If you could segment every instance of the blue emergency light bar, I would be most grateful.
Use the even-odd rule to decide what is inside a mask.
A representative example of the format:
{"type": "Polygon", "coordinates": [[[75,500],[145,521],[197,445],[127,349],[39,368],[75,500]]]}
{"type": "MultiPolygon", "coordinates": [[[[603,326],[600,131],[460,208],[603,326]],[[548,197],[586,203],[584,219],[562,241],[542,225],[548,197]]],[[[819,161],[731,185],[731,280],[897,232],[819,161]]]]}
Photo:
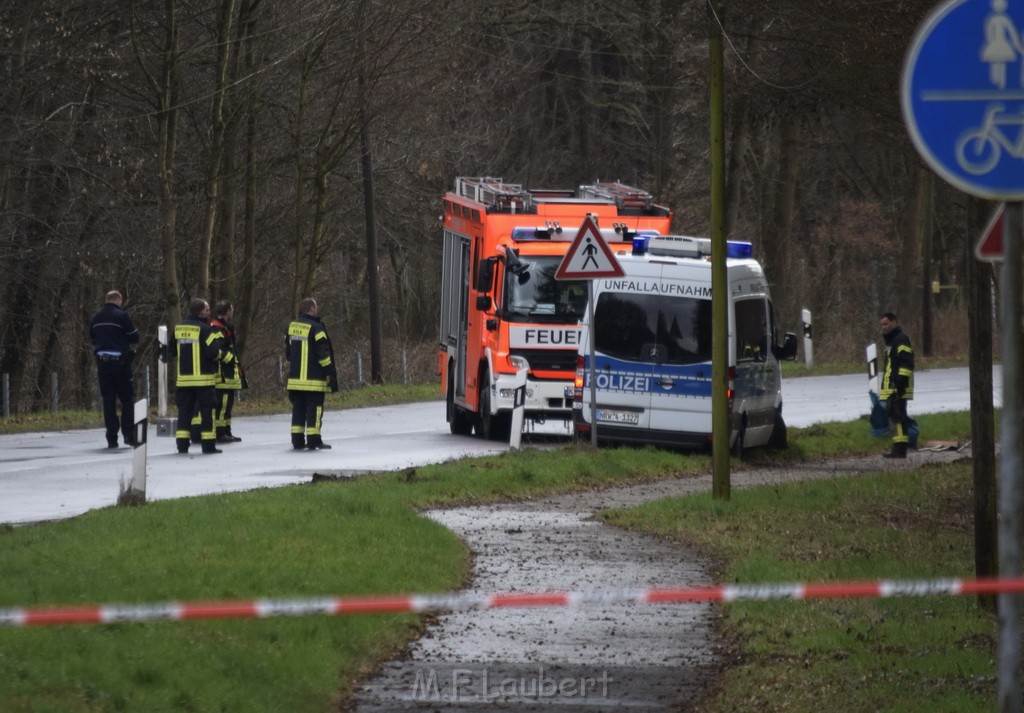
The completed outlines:
{"type": "Polygon", "coordinates": [[[752,243],[744,241],[733,241],[731,240],[726,242],[726,254],[727,258],[752,258],[752,243]]]}
{"type": "MultiPolygon", "coordinates": [[[[657,254],[674,255],[686,257],[710,257],[711,241],[707,238],[695,238],[683,236],[666,236],[650,235],[645,234],[632,238],[632,254],[641,256],[652,252],[651,238],[658,237],[660,241],[655,245],[657,254]]],[[[753,253],[752,243],[745,241],[737,241],[731,240],[726,242],[726,259],[740,259],[751,258],[753,253]]]]}

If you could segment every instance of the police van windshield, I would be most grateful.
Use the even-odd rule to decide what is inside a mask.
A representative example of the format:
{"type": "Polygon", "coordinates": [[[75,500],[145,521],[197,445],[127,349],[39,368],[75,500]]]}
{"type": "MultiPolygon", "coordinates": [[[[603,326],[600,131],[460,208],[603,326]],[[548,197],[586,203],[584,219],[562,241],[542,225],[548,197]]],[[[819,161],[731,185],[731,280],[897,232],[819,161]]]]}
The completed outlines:
{"type": "Polygon", "coordinates": [[[517,274],[507,272],[504,294],[504,318],[510,322],[576,324],[583,316],[587,295],[586,282],[581,280],[556,280],[554,276],[561,261],[561,256],[546,256],[530,257],[520,256],[522,267],[517,274]]]}
{"type": "Polygon", "coordinates": [[[712,310],[710,300],[649,294],[604,292],[598,297],[594,318],[594,337],[597,352],[610,357],[639,362],[678,364],[690,364],[711,361],[712,310]]]}

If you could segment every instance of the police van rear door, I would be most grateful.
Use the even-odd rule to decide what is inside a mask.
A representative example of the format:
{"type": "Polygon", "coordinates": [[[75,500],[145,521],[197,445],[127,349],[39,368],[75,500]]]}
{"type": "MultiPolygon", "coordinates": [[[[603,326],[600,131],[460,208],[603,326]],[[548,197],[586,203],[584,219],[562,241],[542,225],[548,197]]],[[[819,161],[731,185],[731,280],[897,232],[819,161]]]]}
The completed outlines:
{"type": "MultiPolygon", "coordinates": [[[[651,355],[656,353],[657,293],[648,291],[649,286],[656,286],[660,280],[661,266],[632,261],[627,267],[628,274],[622,278],[599,280],[595,305],[594,328],[597,403],[597,424],[621,427],[627,432],[636,431],[636,438],[651,426],[649,414],[654,362],[651,355]]],[[[589,389],[584,389],[584,398],[589,400],[589,389]]],[[[589,416],[589,408],[583,411],[589,416]]]]}
{"type": "Polygon", "coordinates": [[[655,326],[657,353],[653,358],[652,393],[650,408],[650,428],[657,431],[672,431],[680,434],[679,443],[690,445],[697,443],[711,431],[711,305],[710,270],[707,262],[691,265],[686,260],[673,264],[665,264],[662,271],[657,322],[655,326]]]}

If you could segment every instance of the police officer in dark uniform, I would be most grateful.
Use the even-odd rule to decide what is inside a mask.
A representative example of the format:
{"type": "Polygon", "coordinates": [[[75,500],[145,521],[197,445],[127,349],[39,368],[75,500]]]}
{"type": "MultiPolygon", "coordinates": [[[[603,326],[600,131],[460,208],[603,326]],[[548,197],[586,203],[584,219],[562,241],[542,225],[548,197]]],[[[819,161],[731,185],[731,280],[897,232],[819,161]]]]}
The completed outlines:
{"type": "Polygon", "coordinates": [[[315,450],[332,448],[323,442],[321,430],[324,401],[327,391],[336,392],[338,388],[332,345],[318,314],[318,305],[314,299],[305,297],[300,304],[300,315],[289,326],[285,342],[285,354],[289,362],[288,393],[292,405],[291,440],[293,448],[315,450]]]}
{"type": "Polygon", "coordinates": [[[140,335],[127,311],[122,308],[122,296],[120,292],[113,290],[106,294],[105,303],[92,318],[90,324],[90,336],[96,360],[99,385],[103,408],[104,421],[108,448],[117,448],[119,429],[126,445],[134,445],[134,389],[132,367],[134,345],[139,342],[140,335]],[[117,412],[117,401],[121,404],[120,419],[117,412]]]}
{"type": "Polygon", "coordinates": [[[216,405],[215,385],[218,375],[218,367],[223,351],[223,335],[209,325],[210,309],[208,302],[202,299],[193,299],[189,306],[187,318],[175,326],[170,346],[175,350],[177,366],[176,385],[176,403],[178,415],[175,437],[178,453],[187,453],[189,449],[193,416],[198,414],[200,437],[203,454],[222,453],[216,446],[214,422],[214,412],[216,405]]]}
{"type": "Polygon", "coordinates": [[[888,458],[905,459],[908,454],[910,418],[907,411],[907,401],[913,399],[914,356],[910,338],[899,325],[895,313],[887,312],[880,317],[880,326],[886,346],[886,364],[882,379],[879,396],[881,400],[887,402],[887,409],[892,437],[892,449],[883,455],[888,458]]]}

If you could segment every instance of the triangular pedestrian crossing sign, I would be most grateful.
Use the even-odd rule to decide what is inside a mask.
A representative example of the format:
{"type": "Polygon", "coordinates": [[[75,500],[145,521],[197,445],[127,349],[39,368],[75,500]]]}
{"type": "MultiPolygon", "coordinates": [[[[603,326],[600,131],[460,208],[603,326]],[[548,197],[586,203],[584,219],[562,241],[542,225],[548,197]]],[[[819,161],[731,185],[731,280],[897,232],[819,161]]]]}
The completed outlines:
{"type": "Polygon", "coordinates": [[[621,277],[625,274],[614,254],[602,237],[596,223],[589,215],[584,220],[576,236],[555,273],[555,279],[584,279],[621,277]]]}

